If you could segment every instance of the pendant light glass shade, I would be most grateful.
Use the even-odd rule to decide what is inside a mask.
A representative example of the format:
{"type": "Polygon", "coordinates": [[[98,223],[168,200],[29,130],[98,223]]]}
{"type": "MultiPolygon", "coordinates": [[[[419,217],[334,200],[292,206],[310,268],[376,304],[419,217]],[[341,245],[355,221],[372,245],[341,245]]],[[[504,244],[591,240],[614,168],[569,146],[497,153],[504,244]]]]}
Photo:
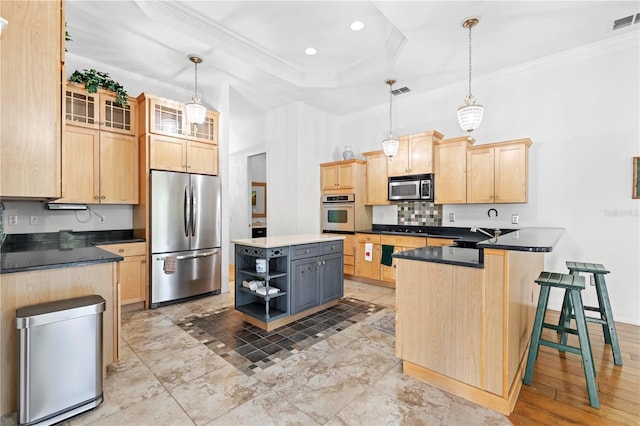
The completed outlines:
{"type": "Polygon", "coordinates": [[[392,132],[392,87],[394,83],[395,85],[395,80],[389,79],[385,83],[389,85],[389,137],[383,141],[383,151],[387,157],[392,157],[396,155],[398,151],[399,145],[399,141],[393,137],[392,132]]]}
{"type": "Polygon", "coordinates": [[[465,103],[457,109],[457,116],[460,127],[467,132],[471,132],[480,126],[483,116],[484,108],[482,105],[476,104],[476,101],[471,91],[471,84],[472,66],[471,57],[472,49],[471,28],[478,24],[479,20],[476,18],[469,18],[461,25],[469,30],[469,75],[468,82],[469,92],[465,99],[465,103]]]}
{"type": "Polygon", "coordinates": [[[391,136],[390,137],[390,138],[383,141],[383,150],[386,156],[388,157],[392,157],[397,154],[399,146],[399,141],[391,136]]]}
{"type": "Polygon", "coordinates": [[[465,104],[459,107],[457,113],[458,121],[461,128],[467,132],[471,132],[477,128],[478,128],[481,123],[483,117],[484,107],[475,103],[475,98],[472,96],[467,96],[465,100],[465,104]]]}
{"type": "Polygon", "coordinates": [[[189,59],[194,63],[195,67],[195,88],[194,95],[189,103],[186,104],[186,113],[188,122],[196,124],[200,124],[204,122],[206,114],[206,109],[200,102],[200,97],[197,92],[197,65],[203,62],[203,58],[193,54],[189,55],[189,59]]]}

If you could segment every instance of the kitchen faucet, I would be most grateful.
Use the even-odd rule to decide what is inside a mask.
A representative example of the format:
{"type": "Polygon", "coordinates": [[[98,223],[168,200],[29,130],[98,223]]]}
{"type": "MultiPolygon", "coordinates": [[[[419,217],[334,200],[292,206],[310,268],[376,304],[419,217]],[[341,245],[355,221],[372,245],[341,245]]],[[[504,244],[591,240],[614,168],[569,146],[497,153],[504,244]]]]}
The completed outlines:
{"type": "Polygon", "coordinates": [[[471,227],[470,230],[472,232],[479,232],[491,238],[496,238],[501,235],[501,230],[497,228],[494,230],[495,234],[493,235],[488,232],[483,230],[483,229],[475,227],[471,227]]]}

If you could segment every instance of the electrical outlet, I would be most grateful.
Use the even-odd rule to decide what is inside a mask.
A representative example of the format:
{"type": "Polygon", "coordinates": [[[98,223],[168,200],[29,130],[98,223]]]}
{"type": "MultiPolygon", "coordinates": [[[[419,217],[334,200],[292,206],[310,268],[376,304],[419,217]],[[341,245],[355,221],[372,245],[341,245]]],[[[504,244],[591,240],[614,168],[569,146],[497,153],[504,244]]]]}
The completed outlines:
{"type": "Polygon", "coordinates": [[[449,213],[449,222],[455,222],[455,213],[451,212],[453,213],[449,213]]]}
{"type": "Polygon", "coordinates": [[[519,215],[517,214],[512,214],[511,221],[512,224],[519,224],[519,215]]]}
{"type": "Polygon", "coordinates": [[[30,225],[37,225],[39,224],[39,220],[38,216],[30,216],[30,225]]]}
{"type": "Polygon", "coordinates": [[[106,222],[106,218],[103,216],[99,216],[98,219],[98,223],[100,224],[104,224],[106,222]]]}
{"type": "Polygon", "coordinates": [[[18,225],[18,216],[16,215],[9,215],[8,218],[8,225],[10,226],[14,226],[18,225]]]}

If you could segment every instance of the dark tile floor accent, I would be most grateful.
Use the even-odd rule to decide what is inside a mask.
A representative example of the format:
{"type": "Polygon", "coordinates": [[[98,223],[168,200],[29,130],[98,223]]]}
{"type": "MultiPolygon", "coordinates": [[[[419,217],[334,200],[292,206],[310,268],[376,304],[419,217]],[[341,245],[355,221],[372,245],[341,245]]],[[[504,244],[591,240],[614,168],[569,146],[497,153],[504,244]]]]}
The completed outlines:
{"type": "Polygon", "coordinates": [[[352,298],[344,298],[336,305],[269,332],[245,322],[241,318],[241,314],[232,307],[225,307],[208,313],[190,316],[176,322],[176,324],[207,346],[211,350],[221,356],[228,362],[248,375],[252,375],[258,369],[265,369],[356,323],[381,310],[382,306],[352,298]]]}

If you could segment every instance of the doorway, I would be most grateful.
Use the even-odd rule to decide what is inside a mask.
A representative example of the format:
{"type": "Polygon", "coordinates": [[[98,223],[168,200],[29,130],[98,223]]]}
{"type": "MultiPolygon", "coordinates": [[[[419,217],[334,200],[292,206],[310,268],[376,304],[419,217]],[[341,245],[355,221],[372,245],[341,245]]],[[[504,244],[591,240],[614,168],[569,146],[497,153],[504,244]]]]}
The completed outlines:
{"type": "Polygon", "coordinates": [[[248,167],[250,187],[249,201],[249,216],[251,220],[250,226],[251,230],[251,238],[267,237],[268,233],[268,225],[267,198],[268,190],[266,168],[266,153],[261,153],[248,157],[248,167]]]}

